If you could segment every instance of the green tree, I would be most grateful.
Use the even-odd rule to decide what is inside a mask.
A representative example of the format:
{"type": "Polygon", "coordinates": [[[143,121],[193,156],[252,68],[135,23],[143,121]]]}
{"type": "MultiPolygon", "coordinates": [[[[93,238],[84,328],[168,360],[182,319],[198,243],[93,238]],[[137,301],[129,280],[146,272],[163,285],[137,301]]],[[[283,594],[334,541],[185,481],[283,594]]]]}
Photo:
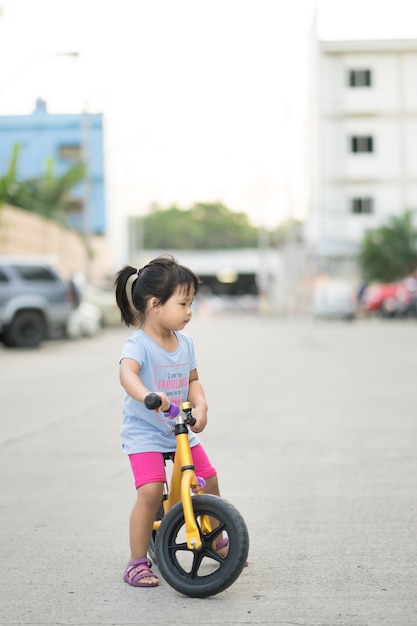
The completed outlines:
{"type": "Polygon", "coordinates": [[[0,203],[7,203],[65,224],[67,215],[71,200],[71,190],[85,179],[86,173],[85,165],[81,162],[77,162],[72,165],[60,176],[54,175],[54,159],[48,159],[44,174],[36,178],[24,180],[18,180],[17,173],[20,148],[17,144],[13,149],[9,167],[5,175],[0,178],[0,203]]]}
{"type": "Polygon", "coordinates": [[[9,199],[15,190],[18,183],[17,180],[17,167],[19,151],[19,146],[15,145],[13,149],[10,161],[9,166],[4,176],[0,177],[0,205],[6,203],[9,199]]]}
{"type": "Polygon", "coordinates": [[[247,215],[243,213],[237,213],[229,210],[222,203],[196,203],[189,209],[185,210],[175,206],[165,209],[154,207],[144,219],[142,224],[137,220],[133,220],[130,226],[138,232],[143,225],[144,234],[143,238],[146,249],[208,249],[253,247],[257,241],[257,228],[250,225],[247,215]]]}
{"type": "Polygon", "coordinates": [[[287,243],[292,242],[303,242],[303,223],[299,220],[293,219],[289,219],[278,226],[271,234],[271,241],[274,246],[278,248],[284,247],[287,243]]]}
{"type": "Polygon", "coordinates": [[[391,217],[385,225],[367,232],[362,241],[358,257],[359,265],[365,282],[390,282],[403,278],[417,269],[417,231],[413,224],[413,211],[407,211],[401,215],[391,217]]]}

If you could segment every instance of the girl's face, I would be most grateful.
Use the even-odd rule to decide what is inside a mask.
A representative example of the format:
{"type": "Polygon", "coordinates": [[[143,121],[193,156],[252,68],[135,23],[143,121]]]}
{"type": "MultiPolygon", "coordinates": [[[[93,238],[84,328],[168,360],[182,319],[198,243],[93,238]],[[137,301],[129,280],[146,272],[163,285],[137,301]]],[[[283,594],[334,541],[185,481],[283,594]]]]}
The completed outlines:
{"type": "Polygon", "coordinates": [[[162,305],[158,305],[158,314],[161,325],[170,330],[182,330],[188,323],[191,319],[192,315],[191,307],[194,299],[195,293],[191,287],[187,293],[187,285],[179,285],[171,297],[162,305]]]}

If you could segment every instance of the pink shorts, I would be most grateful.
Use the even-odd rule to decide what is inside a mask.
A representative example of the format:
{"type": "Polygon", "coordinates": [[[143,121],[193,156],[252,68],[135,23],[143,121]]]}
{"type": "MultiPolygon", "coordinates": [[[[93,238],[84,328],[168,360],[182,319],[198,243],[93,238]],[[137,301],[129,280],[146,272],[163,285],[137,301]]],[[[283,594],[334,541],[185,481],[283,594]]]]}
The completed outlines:
{"type": "MultiPolygon", "coordinates": [[[[136,488],[148,483],[157,482],[165,482],[166,478],[163,453],[157,452],[144,452],[140,453],[130,454],[129,457],[135,481],[136,488]]],[[[210,478],[216,475],[216,470],[211,464],[209,459],[202,445],[198,444],[191,448],[192,457],[195,468],[196,475],[206,479],[210,478]]]]}

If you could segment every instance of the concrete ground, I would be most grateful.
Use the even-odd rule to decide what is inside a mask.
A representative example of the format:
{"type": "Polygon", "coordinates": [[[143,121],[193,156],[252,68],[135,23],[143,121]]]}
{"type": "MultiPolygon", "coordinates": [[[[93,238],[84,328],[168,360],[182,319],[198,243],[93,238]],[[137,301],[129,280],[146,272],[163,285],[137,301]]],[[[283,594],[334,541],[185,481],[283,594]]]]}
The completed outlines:
{"type": "Polygon", "coordinates": [[[241,510],[250,531],[250,563],[233,586],[218,596],[202,600],[185,597],[172,590],[162,578],[157,589],[135,589],[123,583],[122,574],[128,555],[128,519],[135,495],[128,461],[120,451],[119,432],[121,389],[118,382],[117,362],[127,330],[107,330],[97,337],[70,342],[51,342],[34,351],[0,349],[0,539],[0,625],[132,625],[140,624],[207,625],[260,624],[316,626],[415,626],[417,622],[417,383],[417,321],[358,320],[352,323],[264,318],[242,315],[196,317],[186,331],[194,337],[200,361],[199,371],[210,403],[210,423],[201,438],[219,472],[223,495],[241,510]]]}

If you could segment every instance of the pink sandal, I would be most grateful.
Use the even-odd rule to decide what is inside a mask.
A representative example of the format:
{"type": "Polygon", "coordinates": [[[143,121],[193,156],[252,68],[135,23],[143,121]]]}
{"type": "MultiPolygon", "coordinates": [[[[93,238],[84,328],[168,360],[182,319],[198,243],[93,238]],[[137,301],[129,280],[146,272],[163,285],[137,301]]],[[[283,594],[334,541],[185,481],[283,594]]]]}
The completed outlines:
{"type": "MultiPolygon", "coordinates": [[[[229,539],[226,537],[219,541],[215,546],[216,551],[218,551],[224,548],[228,547],[229,543],[229,539]]],[[[223,558],[226,558],[228,554],[228,551],[225,552],[227,553],[222,554],[223,558]]],[[[249,566],[248,565],[248,561],[245,562],[245,567],[249,566]]]]}
{"type": "Polygon", "coordinates": [[[139,582],[143,579],[153,577],[157,578],[150,568],[152,567],[152,561],[147,558],[142,558],[130,561],[127,565],[123,577],[125,582],[136,587],[158,587],[159,581],[148,583],[139,582]]]}
{"type": "MultiPolygon", "coordinates": [[[[215,550],[218,552],[223,548],[224,548],[228,547],[229,543],[229,541],[227,537],[226,537],[217,542],[215,546],[215,550]]],[[[224,557],[225,558],[226,558],[228,554],[228,550],[224,553],[220,555],[224,557]]]]}

